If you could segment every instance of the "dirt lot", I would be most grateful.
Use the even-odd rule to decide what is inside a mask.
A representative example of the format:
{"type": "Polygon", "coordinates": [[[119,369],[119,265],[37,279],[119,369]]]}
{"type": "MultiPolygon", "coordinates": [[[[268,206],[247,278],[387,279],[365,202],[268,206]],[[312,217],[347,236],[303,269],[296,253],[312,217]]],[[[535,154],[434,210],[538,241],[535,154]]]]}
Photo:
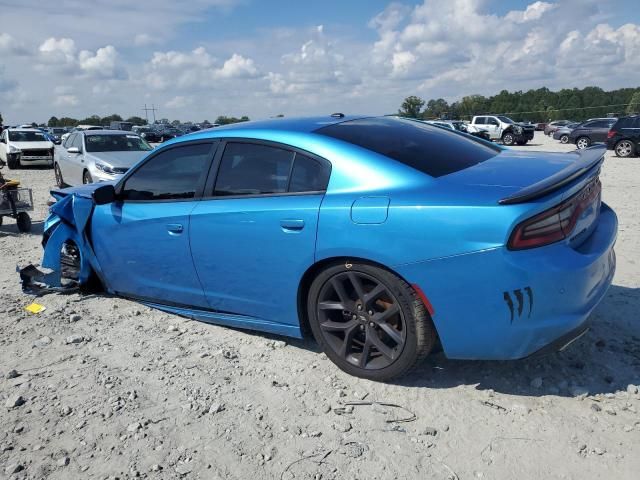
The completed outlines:
{"type": "MultiPolygon", "coordinates": [[[[436,354],[426,360],[419,371],[395,384],[378,384],[346,376],[330,363],[311,340],[298,341],[208,325],[159,312],[126,300],[102,296],[50,295],[38,300],[48,308],[36,316],[22,310],[33,299],[21,293],[14,265],[40,261],[40,235],[53,174],[51,170],[20,170],[9,174],[35,190],[34,235],[19,235],[13,221],[7,219],[0,229],[0,478],[65,479],[84,478],[297,479],[556,479],[638,478],[640,467],[640,265],[640,159],[621,160],[608,154],[602,177],[605,200],[619,213],[620,226],[617,248],[618,268],[612,288],[593,316],[593,329],[567,351],[543,358],[514,362],[455,362],[436,354]],[[379,405],[347,405],[356,400],[394,403],[415,414],[415,421],[394,421],[412,416],[407,410],[379,405]]],[[[526,150],[571,150],[539,134],[526,150]]]]}

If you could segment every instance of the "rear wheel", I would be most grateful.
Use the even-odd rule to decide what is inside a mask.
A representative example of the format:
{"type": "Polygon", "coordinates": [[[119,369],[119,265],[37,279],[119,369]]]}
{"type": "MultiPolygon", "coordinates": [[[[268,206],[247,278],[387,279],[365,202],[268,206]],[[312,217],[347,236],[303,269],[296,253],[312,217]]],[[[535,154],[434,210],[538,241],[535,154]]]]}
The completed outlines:
{"type": "Polygon", "coordinates": [[[622,140],[615,145],[615,152],[618,157],[622,157],[624,158],[633,156],[634,152],[634,147],[631,141],[627,140],[622,140]]]}
{"type": "Polygon", "coordinates": [[[17,226],[18,230],[23,233],[26,233],[31,231],[32,224],[30,216],[25,212],[18,213],[16,218],[17,226]]]}
{"type": "Polygon", "coordinates": [[[91,176],[89,172],[85,170],[83,174],[83,184],[88,184],[93,183],[92,177],[91,176]]]}
{"type": "Polygon", "coordinates": [[[513,145],[515,142],[515,137],[513,133],[509,132],[503,134],[502,139],[503,144],[509,146],[513,145]]]}
{"type": "Polygon", "coordinates": [[[567,144],[569,140],[569,138],[567,134],[562,134],[560,138],[560,143],[565,144],[567,144]]]}
{"type": "Polygon", "coordinates": [[[583,149],[587,148],[591,145],[591,141],[590,138],[586,137],[579,137],[576,141],[576,145],[578,149],[583,149]]]}
{"type": "Polygon", "coordinates": [[[352,375],[378,381],[382,381],[405,374],[421,359],[427,356],[435,343],[436,333],[426,308],[411,286],[395,275],[383,269],[366,264],[347,264],[333,265],[321,272],[312,283],[308,298],[307,308],[312,332],[325,353],[339,368],[352,375]]]}

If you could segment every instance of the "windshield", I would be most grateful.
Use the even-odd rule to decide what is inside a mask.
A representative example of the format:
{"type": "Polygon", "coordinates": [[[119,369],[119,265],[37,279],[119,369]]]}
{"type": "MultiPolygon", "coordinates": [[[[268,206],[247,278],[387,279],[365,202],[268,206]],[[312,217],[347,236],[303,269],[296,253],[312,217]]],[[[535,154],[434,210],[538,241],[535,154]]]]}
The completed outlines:
{"type": "Polygon", "coordinates": [[[515,122],[511,119],[509,117],[503,116],[497,116],[497,118],[501,121],[505,123],[514,124],[515,122]]]}
{"type": "Polygon", "coordinates": [[[85,140],[86,148],[87,152],[108,152],[131,151],[149,151],[153,148],[143,139],[136,135],[86,135],[85,140]]]}
{"type": "Polygon", "coordinates": [[[46,137],[43,132],[27,131],[9,131],[9,140],[15,142],[41,142],[48,141],[46,137]]]}

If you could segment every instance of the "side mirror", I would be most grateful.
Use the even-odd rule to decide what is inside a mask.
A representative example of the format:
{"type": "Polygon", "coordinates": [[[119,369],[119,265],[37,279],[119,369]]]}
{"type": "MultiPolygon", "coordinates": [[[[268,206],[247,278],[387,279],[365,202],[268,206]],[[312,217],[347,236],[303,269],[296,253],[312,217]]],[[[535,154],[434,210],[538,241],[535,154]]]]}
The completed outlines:
{"type": "Polygon", "coordinates": [[[96,188],[93,192],[93,199],[96,205],[102,205],[111,203],[116,200],[116,194],[115,189],[113,185],[108,184],[96,188]]]}
{"type": "Polygon", "coordinates": [[[68,153],[77,154],[81,153],[80,152],[80,149],[77,147],[69,147],[67,150],[68,153]]]}

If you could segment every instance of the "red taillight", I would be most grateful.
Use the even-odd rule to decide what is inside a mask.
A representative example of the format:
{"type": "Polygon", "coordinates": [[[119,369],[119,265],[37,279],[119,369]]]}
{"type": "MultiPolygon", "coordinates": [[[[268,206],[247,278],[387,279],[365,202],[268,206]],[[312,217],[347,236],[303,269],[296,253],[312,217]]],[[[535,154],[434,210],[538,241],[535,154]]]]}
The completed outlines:
{"type": "Polygon", "coordinates": [[[607,134],[607,138],[609,139],[616,135],[617,132],[613,130],[609,130],[607,134]]]}
{"type": "Polygon", "coordinates": [[[519,224],[512,234],[508,243],[508,248],[512,250],[527,249],[547,245],[563,239],[571,234],[582,212],[601,194],[601,183],[597,177],[578,193],[560,204],[529,219],[519,224]]]}

